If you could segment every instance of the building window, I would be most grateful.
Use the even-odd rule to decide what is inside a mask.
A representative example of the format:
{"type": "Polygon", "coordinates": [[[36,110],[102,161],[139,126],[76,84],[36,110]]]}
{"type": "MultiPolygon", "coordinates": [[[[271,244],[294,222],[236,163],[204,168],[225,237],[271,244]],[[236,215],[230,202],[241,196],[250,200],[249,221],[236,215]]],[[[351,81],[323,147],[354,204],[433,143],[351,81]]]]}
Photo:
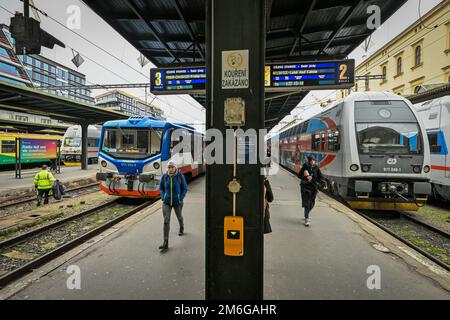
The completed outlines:
{"type": "Polygon", "coordinates": [[[368,76],[367,74],[365,81],[365,91],[370,91],[370,85],[368,76]]]}
{"type": "Polygon", "coordinates": [[[355,83],[355,90],[357,93],[358,89],[358,83],[355,83]]]}
{"type": "Polygon", "coordinates": [[[49,119],[41,119],[41,123],[44,124],[51,124],[51,120],[49,119]]]}
{"type": "Polygon", "coordinates": [[[415,49],[415,66],[419,66],[420,65],[422,60],[421,57],[421,46],[417,46],[415,49]]]}
{"type": "Polygon", "coordinates": [[[414,89],[414,93],[417,93],[415,94],[419,93],[420,90],[420,86],[416,86],[414,89]]]}
{"type": "Polygon", "coordinates": [[[397,59],[397,75],[401,75],[402,73],[402,58],[400,57],[398,58],[397,59]]]}
{"type": "Polygon", "coordinates": [[[385,66],[383,66],[382,70],[383,80],[381,81],[385,82],[387,79],[387,67],[385,66]]]}
{"type": "Polygon", "coordinates": [[[23,121],[28,122],[29,120],[30,119],[26,116],[16,115],[15,118],[15,120],[19,121],[23,121]]]}

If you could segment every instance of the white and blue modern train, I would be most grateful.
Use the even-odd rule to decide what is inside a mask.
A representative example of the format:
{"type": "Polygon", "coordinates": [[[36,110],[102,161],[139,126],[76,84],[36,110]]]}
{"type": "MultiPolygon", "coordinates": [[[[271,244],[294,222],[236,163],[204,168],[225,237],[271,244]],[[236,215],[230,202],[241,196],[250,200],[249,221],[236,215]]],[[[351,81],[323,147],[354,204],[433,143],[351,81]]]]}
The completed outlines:
{"type": "MultiPolygon", "coordinates": [[[[65,166],[81,165],[81,131],[81,125],[75,125],[68,128],[65,133],[63,139],[61,150],[61,158],[65,166]]],[[[101,127],[97,125],[88,125],[88,138],[87,142],[88,146],[88,163],[98,163],[98,152],[99,142],[101,127]]]]}
{"type": "Polygon", "coordinates": [[[298,173],[307,156],[312,155],[316,158],[330,191],[342,197],[352,208],[374,210],[417,210],[419,206],[424,205],[431,191],[430,176],[430,157],[429,146],[425,128],[417,112],[410,102],[401,96],[386,92],[365,92],[352,94],[342,100],[337,101],[323,112],[308,120],[299,123],[280,132],[272,138],[279,144],[279,153],[280,164],[298,173]]]}
{"type": "Polygon", "coordinates": [[[100,139],[99,158],[100,168],[96,178],[100,183],[100,188],[108,194],[127,197],[144,198],[159,198],[159,181],[161,176],[166,170],[169,159],[173,159],[177,162],[178,168],[188,180],[202,174],[206,169],[203,161],[194,156],[195,148],[200,148],[198,153],[202,157],[204,145],[203,135],[190,126],[158,120],[152,117],[132,117],[127,120],[108,121],[103,125],[100,139]],[[175,154],[173,149],[178,143],[182,143],[186,136],[191,144],[191,148],[186,148],[175,154]],[[173,134],[176,129],[178,134],[173,134]]]}
{"type": "Polygon", "coordinates": [[[450,132],[450,96],[448,95],[439,98],[416,104],[415,107],[425,126],[430,146],[431,158],[431,172],[432,194],[434,198],[450,201],[450,157],[449,152],[450,132]]]}

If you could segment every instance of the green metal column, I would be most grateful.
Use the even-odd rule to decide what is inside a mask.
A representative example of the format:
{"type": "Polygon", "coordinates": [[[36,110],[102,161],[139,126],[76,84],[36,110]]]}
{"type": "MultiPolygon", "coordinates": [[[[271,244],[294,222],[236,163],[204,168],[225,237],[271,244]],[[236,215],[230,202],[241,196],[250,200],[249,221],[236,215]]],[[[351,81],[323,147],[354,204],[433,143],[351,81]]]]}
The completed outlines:
{"type": "Polygon", "coordinates": [[[88,128],[89,124],[87,123],[81,123],[81,143],[82,148],[81,149],[81,169],[83,170],[87,170],[88,168],[88,128]]]}
{"type": "MultiPolygon", "coordinates": [[[[245,100],[246,110],[246,124],[241,128],[245,131],[250,128],[258,130],[264,128],[264,71],[265,49],[265,25],[264,8],[266,1],[244,0],[207,0],[207,116],[207,129],[213,128],[218,129],[225,135],[224,110],[224,100],[239,97],[245,100]],[[222,51],[248,50],[248,65],[249,83],[248,88],[230,89],[222,89],[222,68],[223,62],[222,51]]],[[[233,200],[227,186],[233,177],[233,164],[216,164],[207,166],[206,185],[206,299],[263,299],[263,180],[260,174],[261,164],[237,165],[237,177],[242,187],[237,196],[237,215],[244,216],[244,255],[239,257],[224,256],[224,217],[232,215],[233,200]]]]}

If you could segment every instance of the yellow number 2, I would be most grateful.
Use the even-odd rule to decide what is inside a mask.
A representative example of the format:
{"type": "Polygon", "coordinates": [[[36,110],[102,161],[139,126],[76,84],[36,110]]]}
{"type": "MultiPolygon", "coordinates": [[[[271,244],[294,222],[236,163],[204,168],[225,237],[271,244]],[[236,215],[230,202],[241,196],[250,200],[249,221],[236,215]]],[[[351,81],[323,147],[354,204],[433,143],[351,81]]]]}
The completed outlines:
{"type": "Polygon", "coordinates": [[[347,69],[347,65],[345,64],[341,64],[339,67],[340,73],[340,77],[338,77],[342,80],[347,80],[347,75],[346,77],[347,69]]]}

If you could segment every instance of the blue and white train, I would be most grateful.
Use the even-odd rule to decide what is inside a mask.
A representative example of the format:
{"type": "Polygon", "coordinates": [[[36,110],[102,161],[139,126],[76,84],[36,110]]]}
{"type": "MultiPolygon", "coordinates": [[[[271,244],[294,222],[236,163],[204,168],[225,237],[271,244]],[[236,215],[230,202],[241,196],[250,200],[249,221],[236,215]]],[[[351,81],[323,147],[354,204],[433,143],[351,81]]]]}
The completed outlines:
{"type": "Polygon", "coordinates": [[[423,121],[426,129],[430,146],[431,156],[431,180],[433,192],[433,197],[443,200],[450,201],[450,157],[449,152],[450,132],[450,95],[416,104],[415,107],[423,121]]]}
{"type": "Polygon", "coordinates": [[[419,206],[424,205],[431,191],[430,178],[430,157],[429,146],[424,125],[410,101],[400,96],[387,92],[365,92],[352,94],[342,100],[337,101],[321,113],[312,118],[285,129],[270,139],[278,140],[280,153],[277,157],[281,165],[297,173],[308,155],[313,155],[317,160],[326,181],[329,190],[347,201],[352,208],[378,210],[417,210],[419,206]]]}
{"type": "MultiPolygon", "coordinates": [[[[140,198],[159,198],[159,181],[161,176],[166,170],[169,159],[176,160],[178,168],[185,176],[189,180],[203,173],[206,168],[203,161],[194,156],[194,148],[203,150],[204,144],[203,135],[190,126],[158,120],[152,117],[132,117],[127,120],[108,121],[103,125],[100,139],[99,158],[99,171],[97,175],[101,190],[111,195],[140,198]],[[182,143],[186,136],[192,145],[191,149],[186,147],[182,152],[174,154],[174,148],[178,143],[182,143]],[[176,135],[172,134],[178,129],[176,135]]],[[[196,154],[203,155],[202,151],[196,154]]]]}

